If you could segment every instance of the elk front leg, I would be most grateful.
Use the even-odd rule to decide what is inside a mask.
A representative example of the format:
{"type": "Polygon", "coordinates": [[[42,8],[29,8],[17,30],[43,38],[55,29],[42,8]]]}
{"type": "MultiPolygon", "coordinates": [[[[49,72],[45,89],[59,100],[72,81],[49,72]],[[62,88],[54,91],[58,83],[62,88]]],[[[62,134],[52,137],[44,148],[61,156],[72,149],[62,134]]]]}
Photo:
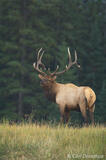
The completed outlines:
{"type": "Polygon", "coordinates": [[[63,105],[59,105],[60,113],[61,115],[60,120],[60,124],[64,123],[65,114],[64,110],[65,106],[63,105]]]}
{"type": "Polygon", "coordinates": [[[65,121],[67,125],[69,122],[69,120],[70,112],[68,111],[69,112],[65,112],[65,121]]]}
{"type": "Polygon", "coordinates": [[[64,112],[65,110],[65,120],[66,124],[68,124],[70,115],[70,108],[69,110],[68,106],[66,106],[64,112]]]}
{"type": "Polygon", "coordinates": [[[60,120],[60,124],[63,124],[64,122],[64,114],[61,114],[60,120]]]}

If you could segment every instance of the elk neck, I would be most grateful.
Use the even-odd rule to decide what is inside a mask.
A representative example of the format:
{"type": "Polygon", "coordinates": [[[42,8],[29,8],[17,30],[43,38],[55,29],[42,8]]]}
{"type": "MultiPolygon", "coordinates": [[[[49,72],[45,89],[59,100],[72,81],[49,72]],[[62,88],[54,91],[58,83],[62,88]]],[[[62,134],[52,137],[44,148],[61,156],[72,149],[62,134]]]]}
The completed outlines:
{"type": "Polygon", "coordinates": [[[55,82],[51,83],[50,84],[48,87],[44,88],[44,90],[45,94],[48,99],[49,100],[55,102],[56,102],[56,96],[59,89],[59,83],[55,82]]]}

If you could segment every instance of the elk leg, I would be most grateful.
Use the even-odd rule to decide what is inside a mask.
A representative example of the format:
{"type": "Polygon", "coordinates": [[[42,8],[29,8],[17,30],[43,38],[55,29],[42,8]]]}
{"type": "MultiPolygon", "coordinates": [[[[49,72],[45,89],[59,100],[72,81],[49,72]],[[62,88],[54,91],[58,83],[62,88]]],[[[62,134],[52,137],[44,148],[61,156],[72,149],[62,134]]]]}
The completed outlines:
{"type": "Polygon", "coordinates": [[[81,105],[80,108],[80,110],[84,119],[86,125],[88,125],[88,120],[86,107],[85,105],[81,105]]]}
{"type": "Polygon", "coordinates": [[[69,111],[66,115],[66,122],[68,125],[70,117],[70,113],[69,111]]]}
{"type": "Polygon", "coordinates": [[[65,115],[64,108],[66,108],[62,105],[59,105],[61,117],[60,118],[60,124],[64,123],[64,119],[65,115]]]}
{"type": "Polygon", "coordinates": [[[64,112],[65,110],[65,121],[67,125],[69,121],[70,111],[66,105],[64,112]]]}
{"type": "Polygon", "coordinates": [[[89,114],[92,125],[94,125],[94,110],[95,106],[93,106],[93,107],[89,109],[89,114]]]}
{"type": "Polygon", "coordinates": [[[64,115],[61,115],[60,120],[60,124],[64,123],[64,115]]]}
{"type": "Polygon", "coordinates": [[[90,111],[89,112],[90,118],[92,125],[94,125],[94,113],[90,111]]]}

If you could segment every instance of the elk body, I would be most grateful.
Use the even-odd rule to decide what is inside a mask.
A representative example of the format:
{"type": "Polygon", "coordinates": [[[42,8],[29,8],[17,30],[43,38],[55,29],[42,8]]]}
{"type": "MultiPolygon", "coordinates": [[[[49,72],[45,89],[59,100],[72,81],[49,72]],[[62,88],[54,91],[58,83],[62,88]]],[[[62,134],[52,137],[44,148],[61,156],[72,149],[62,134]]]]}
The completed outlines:
{"type": "Polygon", "coordinates": [[[59,69],[58,65],[56,69],[52,74],[48,69],[49,74],[47,74],[40,69],[39,67],[45,68],[44,64],[41,61],[43,54],[39,55],[42,49],[39,50],[37,58],[37,63],[35,63],[33,64],[34,68],[41,74],[38,75],[41,80],[41,85],[44,90],[45,93],[47,98],[51,101],[52,101],[58,104],[60,110],[61,118],[61,122],[65,121],[68,122],[70,114],[70,111],[77,111],[81,112],[84,119],[86,123],[88,122],[87,111],[88,109],[89,113],[91,122],[94,123],[94,112],[95,106],[96,96],[94,92],[90,87],[82,86],[79,87],[71,83],[65,84],[57,83],[56,80],[56,76],[62,74],[71,68],[71,66],[75,64],[79,67],[79,66],[77,63],[77,55],[75,51],[75,60],[76,61],[72,62],[70,52],[68,47],[69,63],[63,71],[59,72],[56,71],[59,69]]]}

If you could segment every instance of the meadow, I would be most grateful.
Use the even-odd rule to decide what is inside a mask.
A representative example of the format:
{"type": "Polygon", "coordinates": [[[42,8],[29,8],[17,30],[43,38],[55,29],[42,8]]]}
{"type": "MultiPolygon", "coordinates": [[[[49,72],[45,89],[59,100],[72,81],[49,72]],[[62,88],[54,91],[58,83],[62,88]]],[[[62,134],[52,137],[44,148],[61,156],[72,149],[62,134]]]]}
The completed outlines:
{"type": "Polygon", "coordinates": [[[0,160],[70,160],[75,159],[73,160],[82,159],[92,159],[105,160],[106,150],[106,128],[103,126],[98,125],[95,127],[91,127],[93,126],[78,128],[80,127],[70,127],[57,125],[43,124],[21,124],[19,125],[15,124],[11,125],[7,124],[0,124],[0,160]]]}

